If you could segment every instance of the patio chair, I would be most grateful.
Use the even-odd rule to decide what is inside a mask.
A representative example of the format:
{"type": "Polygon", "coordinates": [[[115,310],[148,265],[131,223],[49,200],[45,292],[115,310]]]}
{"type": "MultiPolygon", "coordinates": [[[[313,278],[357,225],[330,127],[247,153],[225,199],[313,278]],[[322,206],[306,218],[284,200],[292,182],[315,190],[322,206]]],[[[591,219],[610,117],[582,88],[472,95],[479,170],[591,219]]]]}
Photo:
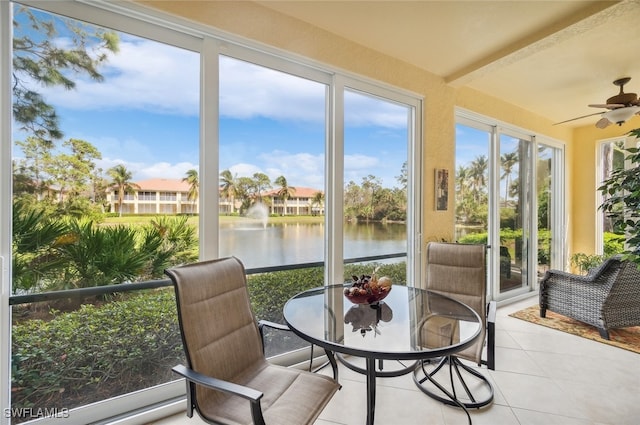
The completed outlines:
{"type": "Polygon", "coordinates": [[[271,364],[265,359],[261,325],[271,325],[285,330],[286,326],[264,322],[257,322],[251,310],[244,266],[237,258],[231,257],[167,269],[166,273],[174,283],[180,329],[186,358],[186,365],[175,366],[172,370],[187,379],[187,416],[192,418],[194,408],[207,423],[296,425],[313,423],[340,386],[336,381],[326,376],[305,371],[271,364]]]}
{"type": "MultiPolygon", "coordinates": [[[[487,303],[486,298],[487,288],[486,245],[479,245],[431,242],[427,246],[426,289],[452,298],[469,306],[481,317],[482,325],[481,334],[473,345],[457,353],[446,356],[438,360],[423,360],[414,371],[414,381],[423,392],[433,398],[449,405],[467,408],[480,408],[492,402],[494,393],[492,385],[484,375],[477,370],[462,362],[461,358],[476,363],[478,367],[485,365],[492,371],[495,367],[494,341],[496,304],[494,301],[487,303]],[[486,359],[482,356],[486,350],[486,359]]],[[[420,336],[428,344],[427,338],[434,336],[428,327],[434,325],[426,322],[420,336]]],[[[446,317],[435,317],[443,322],[435,325],[447,328],[446,317]]]]}
{"type": "Polygon", "coordinates": [[[539,301],[540,307],[540,317],[545,318],[547,310],[569,317],[596,327],[602,339],[609,339],[609,330],[613,329],[640,325],[640,270],[637,264],[627,261],[623,261],[617,256],[606,260],[598,267],[592,270],[585,276],[576,275],[557,270],[550,270],[546,272],[540,283],[539,301]]]}

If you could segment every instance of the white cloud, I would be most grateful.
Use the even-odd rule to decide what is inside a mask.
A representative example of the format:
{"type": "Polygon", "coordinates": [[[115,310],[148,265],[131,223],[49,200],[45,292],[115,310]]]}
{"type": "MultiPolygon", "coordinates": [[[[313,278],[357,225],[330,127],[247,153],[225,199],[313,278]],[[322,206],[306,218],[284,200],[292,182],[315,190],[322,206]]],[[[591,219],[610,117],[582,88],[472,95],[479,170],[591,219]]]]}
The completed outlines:
{"type": "Polygon", "coordinates": [[[238,163],[228,168],[231,173],[234,177],[252,177],[256,173],[260,173],[264,171],[258,166],[253,164],[243,163],[238,163]]]}
{"type": "Polygon", "coordinates": [[[189,162],[181,162],[173,164],[166,162],[160,162],[148,165],[141,168],[138,172],[140,180],[160,177],[170,179],[180,179],[180,180],[186,176],[186,172],[191,169],[199,169],[198,164],[194,164],[189,162]]]}
{"type": "Polygon", "coordinates": [[[39,89],[52,103],[72,109],[138,109],[156,112],[186,115],[197,115],[199,111],[199,55],[195,53],[149,40],[123,36],[120,43],[120,52],[109,55],[109,60],[100,70],[104,77],[103,83],[75,76],[76,87],[73,91],[60,88],[39,89]]]}
{"type": "Polygon", "coordinates": [[[345,91],[345,125],[350,126],[361,127],[370,125],[388,128],[406,128],[408,121],[408,111],[407,107],[354,92],[345,91]]]}
{"type": "Polygon", "coordinates": [[[265,165],[266,173],[273,183],[277,177],[282,175],[287,179],[287,183],[292,186],[309,187],[320,189],[324,187],[324,155],[315,155],[308,153],[291,153],[278,150],[261,154],[259,158],[265,165]]]}
{"type": "MultiPolygon", "coordinates": [[[[156,113],[197,116],[199,109],[199,54],[145,39],[122,34],[119,53],[110,56],[109,61],[101,70],[106,79],[100,83],[75,75],[77,89],[69,91],[57,88],[38,89],[56,105],[63,106],[67,110],[120,110],[126,123],[128,110],[141,110],[156,113]]],[[[289,120],[299,123],[325,121],[326,85],[230,58],[221,57],[221,82],[220,105],[222,117],[242,119],[261,117],[280,121],[289,120]]],[[[187,170],[198,167],[187,160],[183,163],[181,156],[165,158],[154,146],[155,141],[109,138],[102,136],[72,135],[93,142],[104,155],[98,165],[105,170],[117,164],[123,164],[134,173],[136,180],[153,177],[182,178],[187,170]]],[[[324,187],[324,155],[276,151],[253,156],[255,163],[246,163],[247,150],[239,146],[232,158],[230,171],[239,176],[251,176],[257,172],[264,172],[273,180],[283,174],[293,186],[324,187]]],[[[375,126],[390,129],[405,128],[407,123],[406,107],[354,92],[346,92],[346,126],[375,126]]],[[[345,157],[345,182],[353,179],[359,182],[363,176],[383,171],[385,163],[375,156],[363,154],[345,157]]],[[[69,42],[60,38],[59,43],[69,42]]]]}
{"type": "Polygon", "coordinates": [[[281,120],[323,121],[325,117],[325,85],[259,66],[222,56],[220,63],[220,107],[221,115],[227,117],[245,119],[256,117],[266,117],[281,120]]]}
{"type": "MultiPolygon", "coordinates": [[[[109,61],[99,70],[105,77],[104,82],[97,82],[82,76],[73,76],[77,87],[73,90],[66,90],[59,87],[38,89],[53,103],[71,109],[135,109],[163,113],[195,115],[199,114],[199,97],[200,77],[199,54],[157,42],[122,34],[119,53],[109,55],[109,61]]],[[[325,120],[325,85],[260,66],[222,56],[220,62],[220,112],[223,117],[243,119],[262,117],[279,120],[297,120],[305,122],[321,122],[325,120]]],[[[374,125],[395,128],[406,126],[407,121],[406,108],[374,98],[347,91],[345,97],[347,104],[345,115],[346,124],[352,126],[374,125]]],[[[59,39],[58,44],[69,44],[63,39],[59,39]]]]}

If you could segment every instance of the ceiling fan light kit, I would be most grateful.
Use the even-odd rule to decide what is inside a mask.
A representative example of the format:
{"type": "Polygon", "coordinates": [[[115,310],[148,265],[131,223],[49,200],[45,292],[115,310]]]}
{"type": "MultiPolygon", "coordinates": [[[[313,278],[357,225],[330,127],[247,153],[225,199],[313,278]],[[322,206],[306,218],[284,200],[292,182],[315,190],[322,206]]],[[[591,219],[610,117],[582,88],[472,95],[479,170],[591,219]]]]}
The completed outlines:
{"type": "Polygon", "coordinates": [[[629,119],[636,113],[640,112],[640,106],[631,106],[614,109],[608,111],[603,114],[603,118],[605,118],[609,121],[616,124],[621,125],[629,119]]]}
{"type": "MultiPolygon", "coordinates": [[[[636,93],[624,93],[624,85],[628,83],[632,78],[626,77],[615,80],[613,84],[621,88],[618,94],[607,99],[606,104],[590,104],[589,107],[604,108],[608,109],[608,111],[601,113],[601,119],[596,123],[596,127],[602,129],[613,123],[620,125],[620,126],[635,114],[640,114],[640,102],[636,93]]],[[[597,115],[600,113],[595,113],[560,122],[555,124],[560,124],[584,118],[593,115],[597,115]]]]}

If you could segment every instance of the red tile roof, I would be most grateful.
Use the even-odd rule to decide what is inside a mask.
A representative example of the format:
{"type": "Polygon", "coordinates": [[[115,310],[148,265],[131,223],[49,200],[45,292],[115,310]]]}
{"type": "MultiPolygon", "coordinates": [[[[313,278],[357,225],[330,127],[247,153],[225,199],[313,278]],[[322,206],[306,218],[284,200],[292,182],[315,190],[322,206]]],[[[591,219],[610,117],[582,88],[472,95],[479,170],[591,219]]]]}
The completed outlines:
{"type": "MultiPolygon", "coordinates": [[[[318,191],[323,192],[317,189],[305,187],[295,187],[295,191],[291,197],[294,198],[312,198],[318,191]]],[[[280,189],[281,188],[275,188],[263,193],[262,196],[275,196],[280,189]]]]}
{"type": "Polygon", "coordinates": [[[155,178],[146,180],[135,182],[139,187],[138,191],[153,191],[176,192],[189,192],[190,186],[188,183],[178,179],[171,179],[155,178]]]}
{"type": "MultiPolygon", "coordinates": [[[[154,178],[135,182],[139,187],[138,191],[153,191],[176,192],[188,192],[190,188],[190,185],[180,179],[154,178]]],[[[319,190],[314,188],[302,187],[295,187],[295,192],[291,198],[312,198],[319,190]]],[[[261,194],[264,196],[276,196],[275,194],[281,189],[279,188],[275,188],[261,194]]]]}

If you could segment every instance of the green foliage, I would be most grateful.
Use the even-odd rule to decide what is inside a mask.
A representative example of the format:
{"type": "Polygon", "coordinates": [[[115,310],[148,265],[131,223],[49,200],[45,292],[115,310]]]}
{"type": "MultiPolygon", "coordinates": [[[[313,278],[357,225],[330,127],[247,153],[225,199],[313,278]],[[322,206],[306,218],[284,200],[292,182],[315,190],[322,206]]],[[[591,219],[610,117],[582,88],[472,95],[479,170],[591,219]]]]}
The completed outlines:
{"type": "Polygon", "coordinates": [[[607,257],[603,255],[590,255],[582,253],[577,253],[570,256],[570,261],[571,265],[575,267],[579,270],[581,274],[586,274],[592,269],[599,266],[607,257]]]}
{"type": "Polygon", "coordinates": [[[610,257],[616,254],[621,254],[624,250],[624,245],[625,239],[624,235],[609,232],[605,232],[603,236],[604,236],[604,254],[606,257],[610,257]]]}
{"type": "MultiPolygon", "coordinates": [[[[324,285],[324,268],[320,267],[309,268],[252,275],[248,276],[248,286],[254,312],[258,318],[276,322],[283,323],[282,310],[286,301],[296,294],[305,290],[324,285]]],[[[404,284],[406,280],[406,262],[390,264],[380,264],[376,263],[364,264],[351,264],[345,266],[345,282],[351,281],[351,276],[355,275],[359,276],[363,274],[370,275],[379,266],[377,276],[389,276],[395,284],[404,284]]]]}
{"type": "Polygon", "coordinates": [[[32,206],[28,200],[17,200],[13,207],[12,269],[13,285],[13,290],[27,290],[36,286],[42,279],[51,274],[58,274],[64,267],[64,261],[57,254],[58,248],[65,243],[63,236],[68,233],[68,227],[66,223],[58,220],[52,220],[45,209],[39,206],[32,206]]]}
{"type": "Polygon", "coordinates": [[[465,236],[460,238],[458,242],[460,243],[469,244],[487,244],[487,242],[488,236],[486,232],[481,232],[483,233],[477,233],[469,234],[465,236]]]}
{"type": "Polygon", "coordinates": [[[286,301],[296,294],[303,291],[314,287],[323,286],[324,282],[324,269],[320,267],[309,268],[252,275],[248,276],[248,287],[255,315],[259,318],[276,322],[283,323],[282,310],[286,301]]]}
{"type": "Polygon", "coordinates": [[[551,234],[550,230],[546,229],[538,229],[538,264],[544,264],[549,265],[551,260],[550,256],[551,250],[551,245],[550,247],[551,239],[551,234]]]}
{"type": "Polygon", "coordinates": [[[34,86],[61,87],[68,90],[75,88],[75,83],[70,76],[85,75],[96,81],[102,81],[103,77],[99,72],[99,67],[107,61],[108,53],[117,53],[119,38],[115,32],[103,30],[95,26],[70,19],[36,12],[26,6],[18,6],[13,21],[13,79],[12,83],[13,97],[13,116],[22,129],[39,138],[50,140],[62,138],[62,133],[59,128],[59,120],[54,107],[47,102],[34,86]],[[61,32],[69,34],[64,46],[51,41],[60,37],[61,32]]]}
{"type": "Polygon", "coordinates": [[[159,384],[174,378],[169,369],[182,360],[182,346],[177,321],[175,298],[171,289],[139,295],[125,300],[112,302],[102,306],[84,305],[77,311],[65,313],[56,313],[53,319],[46,321],[35,319],[12,325],[12,405],[19,407],[38,407],[45,406],[70,408],[159,384]]]}
{"type": "MultiPolygon", "coordinates": [[[[32,319],[15,322],[12,327],[12,404],[16,407],[46,406],[71,408],[160,384],[175,378],[169,368],[183,361],[183,350],[177,320],[175,298],[173,290],[165,289],[147,292],[101,305],[84,304],[74,312],[52,311],[54,317],[49,320],[32,319]]],[[[258,318],[282,323],[282,310],[285,302],[294,295],[304,290],[323,285],[323,267],[248,275],[248,286],[253,310],[258,318]]],[[[351,281],[350,275],[371,274],[379,265],[378,276],[390,276],[395,284],[403,284],[406,280],[406,262],[391,264],[361,264],[345,266],[345,281],[351,281]]],[[[291,340],[286,340],[280,348],[292,347],[291,340]]]]}
{"type": "MultiPolygon", "coordinates": [[[[625,159],[632,165],[627,168],[619,168],[612,171],[610,176],[598,189],[605,199],[600,208],[612,221],[615,232],[625,236],[625,248],[622,253],[623,257],[640,265],[640,149],[636,148],[623,149],[628,153],[625,159]]],[[[640,139],[640,128],[629,131],[630,135],[640,139]]]]}
{"type": "Polygon", "coordinates": [[[389,264],[382,264],[373,262],[375,263],[353,264],[345,265],[345,281],[352,281],[351,276],[371,275],[374,270],[378,267],[377,276],[379,277],[386,276],[390,278],[394,284],[405,285],[406,283],[406,262],[401,262],[389,264]]]}
{"type": "MultiPolygon", "coordinates": [[[[346,220],[375,221],[389,220],[400,221],[406,221],[406,188],[386,188],[382,186],[380,178],[370,175],[362,178],[362,183],[359,185],[351,180],[345,187],[344,199],[345,199],[344,211],[346,220]]],[[[403,180],[401,176],[398,180],[401,184],[403,180]]]]}
{"type": "Polygon", "coordinates": [[[194,262],[198,259],[198,241],[195,227],[189,224],[187,216],[170,217],[166,216],[158,216],[140,230],[142,242],[140,250],[149,253],[150,259],[143,277],[156,278],[162,277],[165,269],[170,266],[194,262]]]}
{"type": "MultiPolygon", "coordinates": [[[[550,248],[550,231],[546,229],[540,229],[538,232],[538,262],[541,264],[548,264],[550,260],[549,258],[550,248]]],[[[507,246],[509,249],[511,257],[514,257],[516,253],[515,244],[522,240],[522,230],[501,229],[500,234],[500,242],[502,246],[507,246]]],[[[472,244],[487,244],[488,236],[486,232],[479,233],[473,233],[460,238],[458,242],[472,244]]]]}
{"type": "Polygon", "coordinates": [[[13,228],[13,268],[14,290],[56,290],[107,285],[162,278],[164,269],[170,266],[196,261],[198,257],[198,242],[195,228],[189,224],[187,216],[169,217],[158,217],[143,226],[101,226],[88,219],[63,218],[55,219],[39,203],[35,205],[18,200],[14,205],[13,228]]]}
{"type": "Polygon", "coordinates": [[[79,288],[115,284],[135,280],[141,273],[148,260],[151,253],[138,248],[136,241],[136,230],[125,226],[107,227],[97,227],[93,222],[86,220],[71,220],[70,225],[70,235],[71,243],[64,244],[59,251],[62,258],[68,265],[64,279],[56,283],[55,289],[79,288]]]}

